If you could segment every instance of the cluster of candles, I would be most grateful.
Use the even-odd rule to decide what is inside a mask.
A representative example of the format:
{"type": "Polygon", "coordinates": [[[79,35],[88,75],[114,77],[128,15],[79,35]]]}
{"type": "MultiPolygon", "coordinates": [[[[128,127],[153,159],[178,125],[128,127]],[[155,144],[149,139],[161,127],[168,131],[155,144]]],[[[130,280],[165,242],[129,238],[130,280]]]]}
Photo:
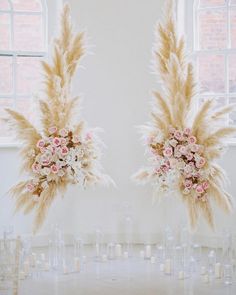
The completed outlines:
{"type": "Polygon", "coordinates": [[[128,260],[130,265],[142,261],[151,265],[160,273],[180,280],[184,280],[198,275],[206,285],[216,279],[223,279],[225,284],[232,284],[233,278],[232,239],[231,235],[227,234],[222,239],[223,243],[215,250],[203,249],[199,244],[191,244],[189,234],[183,230],[179,239],[176,239],[171,231],[165,231],[163,236],[162,243],[157,245],[151,244],[146,244],[143,246],[137,245],[134,247],[129,236],[125,243],[119,243],[113,242],[105,243],[101,232],[97,231],[95,235],[95,242],[91,254],[92,257],[84,255],[84,245],[81,239],[74,238],[73,245],[66,246],[60,229],[56,228],[49,237],[48,249],[33,252],[31,244],[23,242],[23,246],[20,257],[20,279],[24,279],[28,277],[39,277],[44,272],[55,272],[62,274],[78,273],[82,271],[85,264],[89,260],[95,263],[105,263],[109,261],[111,264],[113,260],[121,261],[128,260]]]}

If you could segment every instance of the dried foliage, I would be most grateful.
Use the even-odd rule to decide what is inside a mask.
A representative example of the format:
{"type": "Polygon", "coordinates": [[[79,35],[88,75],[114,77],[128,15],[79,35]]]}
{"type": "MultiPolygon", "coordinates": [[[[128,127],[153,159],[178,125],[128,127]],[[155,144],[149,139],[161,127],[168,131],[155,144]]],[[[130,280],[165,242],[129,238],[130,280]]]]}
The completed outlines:
{"type": "Polygon", "coordinates": [[[26,214],[34,210],[36,211],[34,230],[36,232],[40,228],[44,221],[48,210],[58,193],[63,193],[70,183],[77,183],[83,187],[101,182],[109,182],[110,178],[101,172],[100,161],[100,152],[99,139],[95,136],[95,131],[86,129],[85,125],[83,121],[77,122],[75,114],[79,101],[79,97],[71,98],[71,85],[72,79],[81,60],[85,53],[84,42],[84,33],[74,34],[70,17],[70,7],[65,3],[61,18],[61,32],[59,38],[54,41],[52,63],[42,61],[46,99],[39,99],[39,113],[41,121],[41,128],[39,132],[22,114],[10,109],[6,109],[8,116],[7,121],[14,131],[17,137],[23,144],[21,154],[23,162],[22,171],[29,174],[30,179],[17,184],[10,190],[10,194],[16,199],[16,211],[21,210],[26,214]]]}
{"type": "MultiPolygon", "coordinates": [[[[226,138],[233,135],[236,130],[234,126],[230,126],[226,124],[228,115],[232,110],[235,105],[229,105],[222,108],[216,108],[212,100],[208,100],[202,103],[197,111],[197,104],[200,101],[193,66],[188,60],[186,56],[185,43],[183,37],[179,38],[176,29],[174,7],[174,1],[168,1],[164,22],[157,25],[157,44],[154,51],[155,65],[162,89],[162,93],[154,91],[155,100],[153,108],[151,112],[152,116],[152,122],[142,128],[143,136],[147,150],[150,155],[150,166],[139,171],[135,176],[136,180],[143,183],[149,182],[158,187],[157,191],[160,193],[167,188],[177,190],[188,208],[191,226],[195,227],[201,213],[211,227],[214,227],[212,205],[213,201],[227,213],[232,209],[232,201],[231,197],[224,189],[225,174],[220,167],[215,164],[215,161],[222,153],[226,138]],[[189,163],[186,154],[180,154],[176,153],[175,146],[171,146],[170,142],[175,136],[173,132],[173,138],[170,137],[170,131],[184,134],[185,130],[190,133],[191,137],[196,141],[194,148],[200,150],[200,158],[202,159],[201,168],[195,168],[198,155],[192,152],[189,158],[194,157],[192,163],[199,176],[185,176],[183,180],[183,167],[178,169],[170,163],[176,161],[176,165],[180,165],[180,159],[186,167],[189,163]],[[175,170],[174,178],[178,178],[171,188],[166,184],[167,174],[172,172],[175,170]],[[202,184],[204,180],[204,191],[200,194],[196,193],[195,188],[202,184]],[[187,185],[192,186],[190,189],[182,184],[187,181],[187,185]],[[172,156],[165,156],[166,149],[172,156]],[[164,162],[168,163],[168,167],[164,167],[164,162]],[[169,172],[162,171],[163,167],[169,172]]],[[[181,149],[186,152],[189,146],[180,138],[177,143],[185,146],[181,149]]]]}

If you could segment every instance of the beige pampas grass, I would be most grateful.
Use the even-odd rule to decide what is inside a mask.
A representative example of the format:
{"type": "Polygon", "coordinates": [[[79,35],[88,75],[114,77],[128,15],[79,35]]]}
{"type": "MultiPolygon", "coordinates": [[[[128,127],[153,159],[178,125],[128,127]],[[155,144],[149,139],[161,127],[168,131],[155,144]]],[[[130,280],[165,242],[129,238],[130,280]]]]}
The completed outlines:
{"type": "Polygon", "coordinates": [[[52,63],[42,61],[43,81],[45,88],[45,99],[39,99],[39,114],[41,122],[41,130],[36,129],[23,115],[11,109],[7,109],[9,126],[13,129],[17,137],[23,144],[21,152],[22,160],[22,172],[26,172],[29,176],[29,180],[17,183],[9,192],[16,200],[16,211],[21,210],[26,214],[32,211],[36,212],[34,227],[34,232],[38,231],[42,225],[45,219],[49,208],[57,195],[64,193],[68,185],[76,183],[84,187],[90,185],[105,182],[109,183],[110,178],[102,173],[99,161],[100,159],[100,147],[95,135],[93,136],[93,131],[88,130],[85,125],[84,121],[76,121],[76,111],[80,101],[79,97],[71,97],[71,85],[72,79],[81,60],[85,53],[84,38],[84,33],[74,33],[72,28],[69,5],[65,3],[61,18],[61,32],[58,38],[54,40],[52,63]]]}
{"type": "MultiPolygon", "coordinates": [[[[190,180],[194,188],[198,185],[198,181],[203,183],[205,181],[209,187],[204,192],[204,198],[191,190],[186,190],[183,184],[183,170],[175,167],[172,170],[179,172],[174,175],[179,181],[175,182],[174,187],[188,207],[190,225],[195,228],[200,215],[202,216],[213,229],[214,225],[212,203],[214,202],[227,213],[232,210],[232,197],[224,190],[225,174],[222,169],[214,161],[221,156],[226,138],[233,135],[236,130],[235,126],[228,126],[223,123],[235,105],[228,105],[222,108],[215,109],[214,100],[208,100],[202,103],[197,111],[195,102],[197,91],[197,85],[193,66],[186,57],[185,45],[184,38],[177,35],[175,20],[175,11],[174,7],[175,1],[168,1],[166,9],[164,22],[157,25],[157,40],[154,52],[156,71],[162,85],[162,92],[154,92],[155,99],[153,108],[151,112],[152,120],[147,129],[143,128],[144,138],[148,138],[147,147],[152,163],[150,167],[142,169],[133,177],[140,182],[151,182],[158,187],[159,194],[168,187],[165,183],[161,183],[160,177],[168,175],[159,171],[163,167],[158,161],[170,161],[163,154],[166,146],[170,147],[170,132],[171,128],[182,132],[185,128],[189,128],[200,149],[201,158],[205,158],[206,162],[201,169],[196,168],[201,175],[197,177],[188,176],[187,181],[190,180]],[[157,160],[156,156],[162,159],[157,160]]],[[[181,155],[182,163],[188,163],[185,155],[181,155]]],[[[170,160],[176,160],[175,155],[170,160]]],[[[176,150],[172,146],[171,150],[176,150]]]]}

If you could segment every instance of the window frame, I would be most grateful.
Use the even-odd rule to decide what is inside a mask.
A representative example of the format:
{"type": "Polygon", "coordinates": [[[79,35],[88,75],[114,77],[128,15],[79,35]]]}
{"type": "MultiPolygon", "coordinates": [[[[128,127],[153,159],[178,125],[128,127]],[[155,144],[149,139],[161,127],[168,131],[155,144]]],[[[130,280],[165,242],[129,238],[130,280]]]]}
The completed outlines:
{"type": "MultiPolygon", "coordinates": [[[[223,97],[225,98],[225,102],[228,103],[231,98],[236,98],[236,92],[230,92],[229,81],[229,68],[228,57],[231,53],[236,55],[236,48],[234,49],[230,48],[230,43],[231,39],[230,32],[230,12],[232,8],[236,10],[236,4],[231,5],[230,0],[226,0],[226,6],[217,6],[212,9],[216,10],[217,9],[225,9],[227,12],[227,48],[221,49],[199,49],[198,23],[198,12],[202,10],[203,12],[213,8],[211,7],[199,8],[200,0],[178,0],[178,5],[177,16],[178,26],[182,32],[187,36],[186,41],[188,50],[190,54],[191,59],[195,65],[196,73],[198,80],[198,68],[197,57],[200,55],[215,54],[219,55],[223,55],[225,60],[224,76],[225,82],[225,92],[221,93],[212,92],[206,93],[202,93],[201,96],[202,98],[223,97]],[[184,17],[181,16],[184,15],[184,17]]],[[[236,146],[236,138],[232,138],[227,141],[229,145],[236,146]]]]}
{"type": "MultiPolygon", "coordinates": [[[[33,51],[11,50],[0,50],[0,57],[12,57],[12,64],[13,62],[12,70],[12,87],[13,91],[9,94],[0,94],[0,99],[13,99],[13,107],[15,107],[17,98],[26,98],[31,99],[33,95],[29,94],[25,95],[26,94],[17,94],[16,87],[16,82],[17,76],[16,78],[17,66],[17,57],[25,57],[46,58],[48,55],[48,9],[47,5],[46,0],[40,0],[42,7],[42,11],[16,11],[13,7],[12,0],[7,0],[9,4],[10,9],[8,10],[1,9],[0,14],[8,14],[10,17],[11,26],[10,31],[10,41],[12,45],[14,40],[14,36],[13,15],[42,15],[42,25],[44,41],[44,50],[40,51],[33,51]]],[[[13,138],[9,136],[10,137],[0,137],[0,148],[10,147],[14,147],[19,146],[19,143],[13,141],[13,138]]]]}

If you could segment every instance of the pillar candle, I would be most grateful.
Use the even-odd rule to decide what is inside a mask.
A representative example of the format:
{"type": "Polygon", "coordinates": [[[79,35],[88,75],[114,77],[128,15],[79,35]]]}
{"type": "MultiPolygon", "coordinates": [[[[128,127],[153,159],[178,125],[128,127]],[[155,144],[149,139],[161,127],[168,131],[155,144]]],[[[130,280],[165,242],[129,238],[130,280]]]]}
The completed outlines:
{"type": "Polygon", "coordinates": [[[74,260],[74,265],[75,271],[80,272],[80,262],[78,257],[75,257],[74,260]]]}
{"type": "Polygon", "coordinates": [[[201,275],[205,275],[206,273],[206,269],[203,265],[201,268],[201,275]]]}
{"type": "Polygon", "coordinates": [[[150,262],[152,263],[150,264],[155,264],[156,262],[156,257],[152,256],[150,262]]]}
{"type": "Polygon", "coordinates": [[[130,258],[129,257],[129,255],[127,251],[126,250],[123,254],[123,257],[126,259],[130,258]]]}
{"type": "Polygon", "coordinates": [[[120,244],[116,244],[115,249],[115,253],[116,257],[121,257],[122,255],[122,246],[120,244]]]}
{"type": "Polygon", "coordinates": [[[140,253],[140,258],[142,258],[142,260],[145,256],[145,254],[143,250],[141,250],[140,253]]]}
{"type": "Polygon", "coordinates": [[[206,273],[203,277],[204,284],[205,283],[209,283],[209,275],[207,274],[206,273]]]}
{"type": "Polygon", "coordinates": [[[165,269],[165,274],[171,274],[171,260],[170,259],[166,259],[165,262],[165,266],[164,271],[165,269]]]}
{"type": "Polygon", "coordinates": [[[221,278],[222,274],[222,268],[220,263],[216,263],[215,266],[215,276],[217,279],[221,278]]]}
{"type": "Polygon", "coordinates": [[[165,266],[164,264],[160,264],[160,271],[162,271],[163,273],[165,266]]]}
{"type": "Polygon", "coordinates": [[[145,250],[145,258],[150,259],[151,257],[151,245],[146,245],[145,250]]]}
{"type": "Polygon", "coordinates": [[[185,275],[184,271],[179,271],[178,278],[180,280],[184,280],[185,276],[185,275]]]}
{"type": "Polygon", "coordinates": [[[30,269],[30,265],[28,261],[25,261],[23,265],[24,273],[27,275],[25,276],[29,275],[30,269]]]}

